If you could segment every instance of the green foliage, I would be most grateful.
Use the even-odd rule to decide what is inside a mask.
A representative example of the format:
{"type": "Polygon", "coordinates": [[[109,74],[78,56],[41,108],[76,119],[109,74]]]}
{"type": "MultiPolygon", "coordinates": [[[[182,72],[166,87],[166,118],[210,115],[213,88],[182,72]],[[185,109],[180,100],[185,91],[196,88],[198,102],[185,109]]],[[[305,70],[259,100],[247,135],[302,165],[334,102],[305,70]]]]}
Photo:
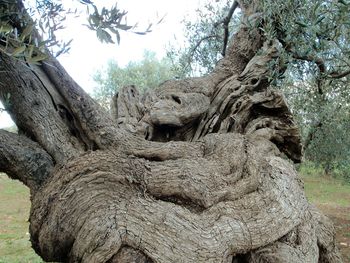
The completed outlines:
{"type": "Polygon", "coordinates": [[[158,60],[155,53],[146,51],[142,60],[138,62],[130,62],[125,67],[121,67],[114,61],[109,62],[106,69],[98,72],[94,75],[94,79],[98,85],[94,90],[93,95],[101,105],[108,109],[111,98],[122,87],[130,85],[135,85],[141,91],[158,86],[158,85],[166,80],[176,77],[176,73],[172,70],[170,62],[166,59],[158,60]]]}
{"type": "Polygon", "coordinates": [[[29,189],[18,181],[8,178],[6,174],[0,173],[0,263],[39,263],[43,262],[39,256],[34,251],[31,247],[28,230],[29,225],[28,220],[30,205],[29,189]]]}
{"type": "MultiPolygon", "coordinates": [[[[151,22],[146,29],[142,31],[137,31],[137,24],[132,26],[127,24],[126,19],[127,11],[120,10],[116,5],[108,9],[106,7],[102,7],[100,11],[96,5],[90,1],[88,0],[82,2],[87,5],[89,14],[88,19],[88,25],[85,25],[90,29],[96,31],[97,38],[102,42],[115,44],[115,39],[118,44],[120,43],[120,30],[126,31],[133,30],[132,32],[136,34],[143,35],[150,33],[153,25],[151,22]],[[89,7],[92,7],[92,12],[89,7]],[[113,34],[115,38],[113,41],[113,34]]],[[[162,23],[163,18],[161,18],[156,24],[162,23]]]]}
{"type": "Polygon", "coordinates": [[[348,77],[341,79],[330,80],[325,79],[320,82],[316,80],[311,74],[304,74],[304,77],[300,79],[296,78],[292,68],[286,73],[287,77],[279,88],[283,91],[300,128],[304,145],[304,159],[319,163],[327,173],[342,175],[350,181],[350,151],[350,137],[349,133],[350,109],[350,97],[347,89],[349,81],[348,77]]]}
{"type": "MultiPolygon", "coordinates": [[[[350,186],[349,181],[346,181],[342,178],[334,178],[338,176],[331,175],[331,176],[324,174],[323,167],[312,162],[307,162],[299,166],[298,170],[304,181],[305,185],[305,191],[308,198],[312,203],[317,204],[326,204],[331,205],[335,207],[342,207],[346,208],[349,206],[350,192],[350,186]]],[[[348,215],[348,219],[350,219],[350,215],[348,215]]]]}
{"type": "Polygon", "coordinates": [[[299,0],[297,1],[268,0],[261,1],[263,5],[262,10],[262,23],[261,27],[267,39],[273,39],[277,38],[282,44],[290,58],[289,62],[300,67],[301,71],[311,72],[319,78],[325,78],[330,76],[334,76],[336,72],[342,72],[349,69],[349,58],[350,48],[349,44],[350,34],[350,4],[344,4],[339,1],[327,0],[299,0]],[[306,61],[301,64],[300,61],[306,61]]]}
{"type": "MultiPolygon", "coordinates": [[[[0,1],[0,51],[17,58],[22,59],[24,58],[27,62],[35,64],[43,60],[47,57],[47,50],[56,56],[68,52],[70,48],[71,41],[61,40],[56,36],[58,31],[65,28],[65,23],[68,17],[76,17],[83,14],[82,10],[87,9],[87,14],[88,28],[95,31],[98,39],[102,42],[111,43],[120,42],[120,31],[127,31],[131,29],[135,29],[135,26],[131,26],[127,24],[125,19],[127,12],[119,9],[115,6],[108,8],[104,7],[98,8],[92,1],[80,1],[79,8],[74,9],[66,8],[64,1],[46,0],[40,0],[25,2],[26,6],[19,0],[8,0],[4,1],[0,1]]],[[[144,34],[151,31],[151,24],[145,31],[137,32],[133,32],[139,34],[144,34]]]]}
{"type": "Polygon", "coordinates": [[[94,11],[89,14],[88,21],[89,25],[87,25],[88,28],[96,31],[97,37],[101,42],[111,43],[115,43],[112,38],[112,34],[114,34],[116,38],[118,45],[120,42],[120,33],[117,29],[128,30],[134,27],[127,25],[125,21],[123,21],[127,12],[119,10],[116,5],[109,10],[103,7],[100,13],[98,8],[90,2],[89,6],[92,5],[94,11]]]}
{"type": "Polygon", "coordinates": [[[318,163],[328,173],[341,175],[350,181],[350,157],[349,153],[350,145],[350,137],[348,133],[350,116],[350,98],[347,88],[350,82],[349,76],[345,73],[350,69],[349,55],[350,51],[350,4],[343,1],[314,0],[284,1],[275,1],[270,0],[264,1],[263,18],[266,38],[277,38],[284,46],[286,61],[288,61],[288,69],[277,83],[276,87],[283,91],[299,124],[305,148],[305,159],[318,163]]]}
{"type": "Polygon", "coordinates": [[[341,174],[350,181],[350,137],[348,133],[350,127],[349,120],[349,116],[348,112],[344,114],[343,112],[331,112],[335,115],[324,122],[322,126],[315,130],[313,139],[306,149],[305,155],[307,159],[319,162],[325,169],[328,174],[331,170],[333,174],[341,174]]]}
{"type": "Polygon", "coordinates": [[[325,176],[323,167],[320,166],[313,162],[307,161],[300,164],[298,164],[296,168],[297,168],[298,172],[304,177],[312,177],[325,176]]]}
{"type": "MultiPolygon", "coordinates": [[[[217,61],[222,58],[224,32],[224,28],[216,22],[222,21],[227,14],[231,4],[231,1],[216,2],[210,1],[206,1],[202,8],[197,9],[196,12],[197,19],[194,21],[184,18],[182,22],[184,24],[185,30],[184,35],[186,39],[186,43],[182,47],[177,45],[170,45],[167,50],[167,56],[171,61],[174,68],[182,76],[196,76],[205,74],[211,71],[214,67],[217,61]]],[[[228,26],[230,30],[230,37],[236,32],[240,17],[238,14],[229,24],[228,26]]]]}
{"type": "Polygon", "coordinates": [[[45,58],[44,49],[45,43],[39,40],[38,35],[33,34],[34,24],[30,18],[27,13],[18,11],[19,9],[16,1],[2,1],[0,4],[0,51],[12,56],[19,58],[26,58],[28,62],[37,62],[45,58]]]}

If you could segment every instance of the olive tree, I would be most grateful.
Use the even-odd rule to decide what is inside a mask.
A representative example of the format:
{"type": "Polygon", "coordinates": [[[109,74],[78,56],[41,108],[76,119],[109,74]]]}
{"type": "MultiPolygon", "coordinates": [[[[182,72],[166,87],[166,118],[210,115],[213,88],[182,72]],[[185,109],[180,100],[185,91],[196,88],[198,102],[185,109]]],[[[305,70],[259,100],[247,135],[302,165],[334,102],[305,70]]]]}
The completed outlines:
{"type": "Polygon", "coordinates": [[[301,160],[300,135],[281,93],[270,88],[271,76],[282,73],[286,68],[281,56],[288,47],[277,35],[265,33],[280,30],[269,30],[282,17],[296,13],[303,8],[302,1],[288,1],[277,6],[273,1],[241,0],[233,3],[231,11],[239,7],[242,13],[242,21],[225,52],[225,56],[210,73],[200,77],[170,80],[141,96],[134,86],[124,87],[113,99],[113,115],[108,114],[74,82],[54,56],[45,49],[45,57],[35,63],[26,60],[35,56],[36,49],[26,57],[31,39],[39,38],[35,29],[25,34],[26,23],[21,14],[23,7],[19,1],[1,1],[1,9],[13,8],[6,25],[12,28],[3,36],[9,39],[24,35],[25,50],[11,51],[11,45],[3,46],[0,55],[0,97],[17,125],[19,134],[0,131],[0,169],[12,178],[20,180],[29,187],[31,192],[30,233],[33,248],[45,261],[78,262],[342,262],[336,246],[332,223],[308,202],[303,191],[303,185],[291,163],[301,160]]]}

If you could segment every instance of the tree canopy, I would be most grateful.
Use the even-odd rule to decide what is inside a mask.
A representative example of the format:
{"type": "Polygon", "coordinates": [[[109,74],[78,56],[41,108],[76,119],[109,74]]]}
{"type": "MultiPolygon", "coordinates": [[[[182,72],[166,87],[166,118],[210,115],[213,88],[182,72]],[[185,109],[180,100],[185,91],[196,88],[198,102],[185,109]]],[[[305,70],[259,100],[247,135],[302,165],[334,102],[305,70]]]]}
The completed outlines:
{"type": "Polygon", "coordinates": [[[134,85],[140,89],[138,90],[144,91],[150,88],[155,88],[163,82],[167,80],[175,78],[177,75],[170,63],[169,59],[164,59],[158,60],[154,52],[145,51],[142,61],[130,62],[125,66],[121,68],[116,60],[109,61],[106,68],[102,70],[98,70],[94,76],[94,79],[97,85],[93,92],[93,95],[104,107],[109,108],[112,97],[122,88],[126,86],[134,85]]]}

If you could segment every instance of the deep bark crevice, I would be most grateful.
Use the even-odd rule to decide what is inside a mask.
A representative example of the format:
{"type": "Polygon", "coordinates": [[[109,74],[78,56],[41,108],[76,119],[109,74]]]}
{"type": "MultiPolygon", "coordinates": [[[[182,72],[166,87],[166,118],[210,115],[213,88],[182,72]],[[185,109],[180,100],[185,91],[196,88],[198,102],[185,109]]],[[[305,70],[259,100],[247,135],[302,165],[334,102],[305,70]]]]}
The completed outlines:
{"type": "Polygon", "coordinates": [[[126,262],[131,263],[153,263],[153,261],[143,253],[141,251],[128,246],[124,246],[119,250],[120,251],[105,263],[122,263],[126,262]]]}
{"type": "Polygon", "coordinates": [[[176,205],[182,206],[182,207],[186,208],[193,213],[199,214],[203,213],[203,212],[206,208],[200,205],[195,203],[190,199],[186,199],[180,196],[172,195],[173,196],[157,197],[155,198],[157,199],[166,202],[172,203],[176,205]]]}

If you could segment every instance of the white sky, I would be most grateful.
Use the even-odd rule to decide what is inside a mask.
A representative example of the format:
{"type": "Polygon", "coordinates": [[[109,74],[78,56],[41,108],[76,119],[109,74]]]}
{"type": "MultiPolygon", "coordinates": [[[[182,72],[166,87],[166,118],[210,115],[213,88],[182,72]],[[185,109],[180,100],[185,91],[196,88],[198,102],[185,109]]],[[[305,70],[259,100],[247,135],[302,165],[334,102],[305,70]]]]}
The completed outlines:
{"type": "MultiPolygon", "coordinates": [[[[132,33],[121,33],[121,42],[119,46],[116,44],[102,44],[97,40],[95,32],[90,31],[87,27],[80,25],[86,21],[78,19],[69,23],[66,30],[62,33],[67,40],[73,38],[70,52],[59,57],[60,61],[69,73],[87,92],[91,92],[95,84],[92,79],[92,76],[95,71],[104,67],[109,59],[115,59],[121,67],[131,61],[139,60],[143,57],[144,50],[150,50],[156,52],[157,56],[160,58],[165,56],[165,46],[176,37],[177,41],[183,41],[181,20],[186,16],[193,17],[195,10],[205,1],[201,0],[123,0],[114,1],[108,0],[99,1],[95,0],[103,5],[108,6],[118,3],[118,8],[128,11],[127,20],[130,25],[138,23],[141,30],[147,27],[150,22],[156,23],[159,19],[165,15],[165,17],[162,23],[153,27],[152,32],[144,36],[137,35],[132,33]]],[[[0,128],[13,125],[9,116],[5,113],[0,113],[0,128]]]]}

